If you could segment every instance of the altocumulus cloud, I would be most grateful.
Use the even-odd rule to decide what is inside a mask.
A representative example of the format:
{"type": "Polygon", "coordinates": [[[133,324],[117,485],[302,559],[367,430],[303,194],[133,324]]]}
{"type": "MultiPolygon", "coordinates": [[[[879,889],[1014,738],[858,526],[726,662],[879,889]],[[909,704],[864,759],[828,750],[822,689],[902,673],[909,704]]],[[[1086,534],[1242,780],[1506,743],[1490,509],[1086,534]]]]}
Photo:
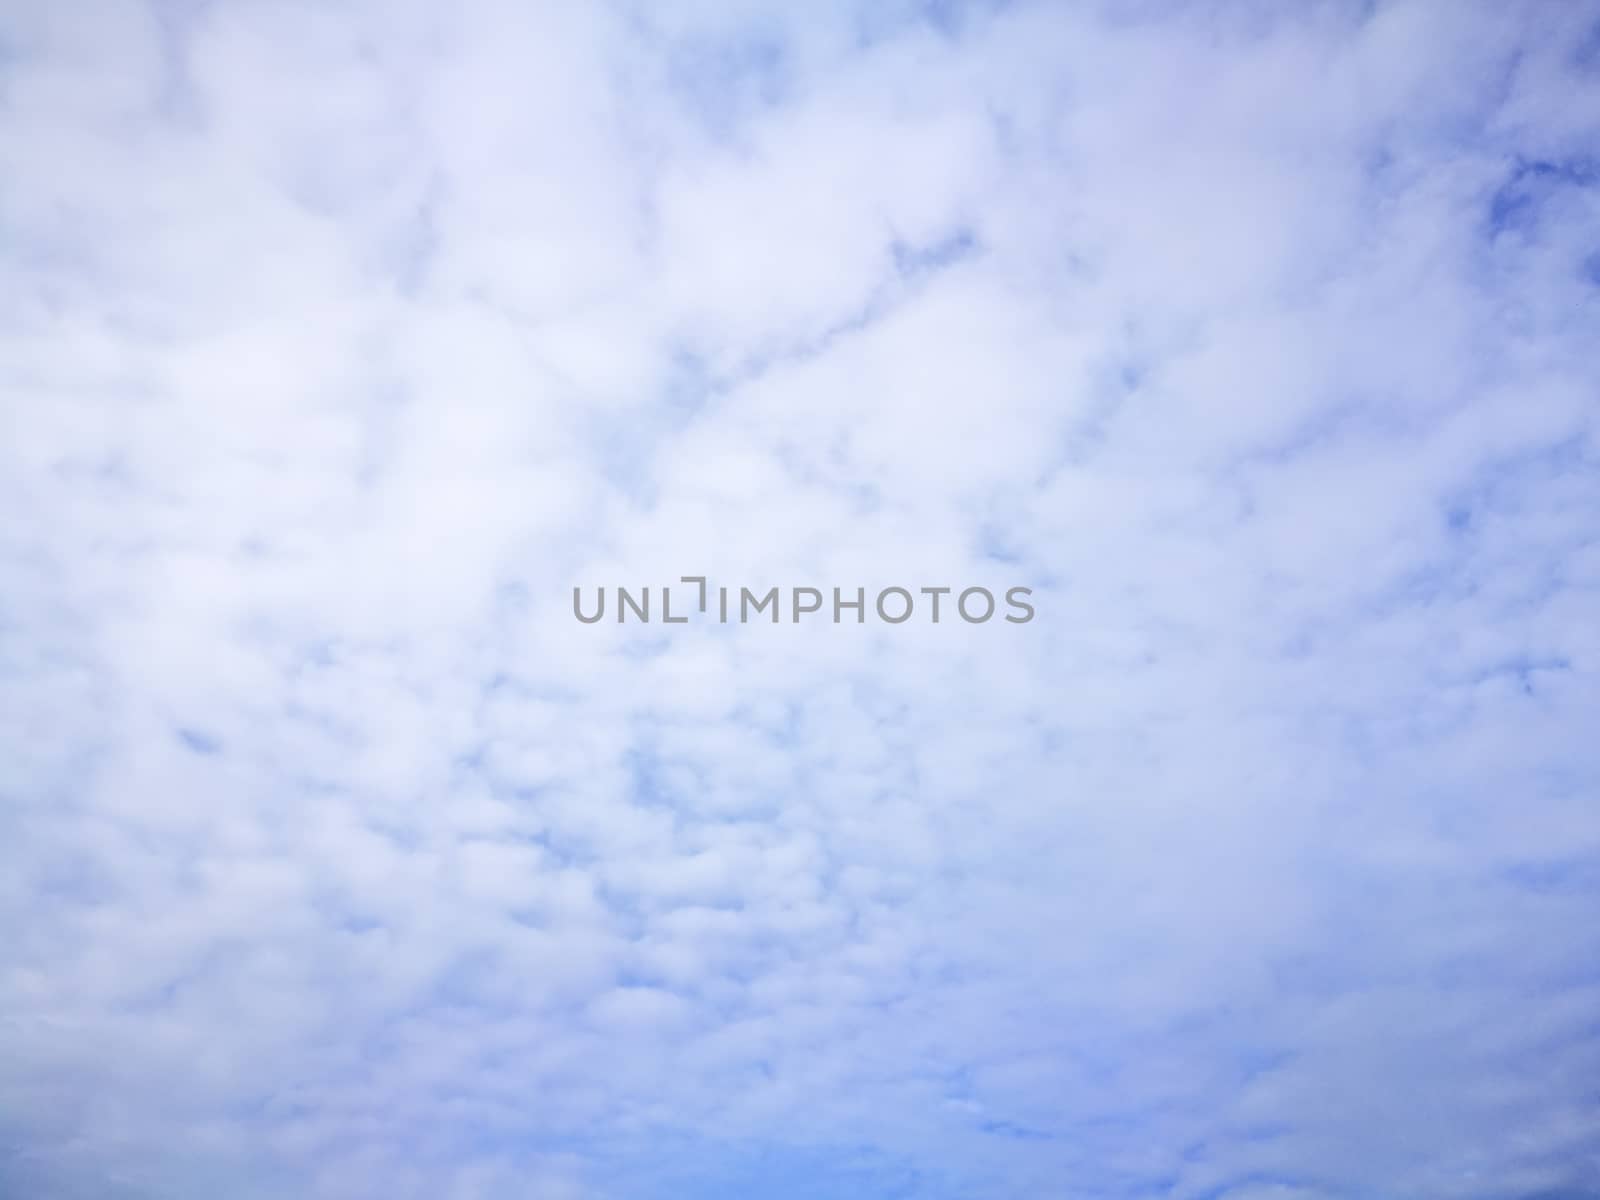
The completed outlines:
{"type": "Polygon", "coordinates": [[[3,5],[0,65],[0,1192],[24,1198],[797,1197],[1559,1198],[1600,1196],[1600,498],[1595,421],[1600,312],[1600,10],[1594,3],[564,4],[83,2],[3,5]],[[570,589],[686,576],[743,584],[1033,588],[1030,624],[579,625],[570,589]]]}

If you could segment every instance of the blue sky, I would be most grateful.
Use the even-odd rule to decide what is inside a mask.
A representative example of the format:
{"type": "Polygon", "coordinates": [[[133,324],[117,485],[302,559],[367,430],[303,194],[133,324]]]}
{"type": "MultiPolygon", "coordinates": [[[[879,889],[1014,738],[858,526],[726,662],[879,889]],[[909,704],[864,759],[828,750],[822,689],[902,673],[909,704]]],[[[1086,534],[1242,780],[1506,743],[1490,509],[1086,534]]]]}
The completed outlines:
{"type": "Polygon", "coordinates": [[[1600,444],[1600,6],[1590,3],[576,4],[87,0],[0,8],[0,1193],[45,1200],[311,1197],[583,1200],[1133,1198],[1188,1200],[1573,1200],[1600,1195],[1600,444]],[[1032,587],[1031,623],[581,624],[572,587],[659,587],[687,574],[732,587],[1032,587]]]}

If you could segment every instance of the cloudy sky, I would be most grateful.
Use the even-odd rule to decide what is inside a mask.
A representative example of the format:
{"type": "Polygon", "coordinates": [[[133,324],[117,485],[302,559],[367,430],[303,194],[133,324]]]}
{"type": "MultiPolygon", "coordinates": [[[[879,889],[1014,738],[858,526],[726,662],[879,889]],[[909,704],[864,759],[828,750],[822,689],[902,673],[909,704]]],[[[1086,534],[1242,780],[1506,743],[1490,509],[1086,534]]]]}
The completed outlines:
{"type": "Polygon", "coordinates": [[[752,3],[13,0],[0,15],[0,1194],[33,1200],[831,1200],[1175,1197],[1179,1200],[1580,1200],[1600,1189],[1600,3],[1504,0],[752,3]],[[577,622],[572,589],[662,588],[692,574],[718,587],[867,589],[867,620],[577,622]],[[878,620],[880,588],[1032,588],[1033,621],[878,620]]]}

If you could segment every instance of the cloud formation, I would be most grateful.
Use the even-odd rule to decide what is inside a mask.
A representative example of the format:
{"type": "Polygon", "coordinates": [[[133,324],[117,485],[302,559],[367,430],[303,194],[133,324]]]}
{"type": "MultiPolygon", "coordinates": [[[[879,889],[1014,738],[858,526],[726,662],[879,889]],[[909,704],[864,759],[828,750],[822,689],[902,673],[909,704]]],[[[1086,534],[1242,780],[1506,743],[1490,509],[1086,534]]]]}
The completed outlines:
{"type": "Polygon", "coordinates": [[[98,1],[6,7],[0,43],[0,1192],[43,1197],[799,1197],[1550,1198],[1600,1195],[1600,640],[1595,348],[1600,325],[1600,12],[1593,4],[1377,3],[422,5],[98,1]],[[669,584],[688,573],[737,587],[1031,586],[1032,623],[579,624],[571,589],[669,584]]]}

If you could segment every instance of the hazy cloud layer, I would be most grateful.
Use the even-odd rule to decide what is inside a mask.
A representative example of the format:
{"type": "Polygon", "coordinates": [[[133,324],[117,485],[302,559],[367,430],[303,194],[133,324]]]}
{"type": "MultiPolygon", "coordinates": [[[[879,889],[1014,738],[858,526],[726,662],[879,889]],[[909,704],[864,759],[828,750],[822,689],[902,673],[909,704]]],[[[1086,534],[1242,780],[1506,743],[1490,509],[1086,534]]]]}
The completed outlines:
{"type": "Polygon", "coordinates": [[[36,1198],[795,1197],[1555,1198],[1600,1196],[1600,445],[1600,8],[1592,3],[352,4],[96,2],[4,5],[0,32],[0,1192],[36,1198]],[[687,573],[735,587],[1032,586],[1033,623],[578,624],[570,589],[668,584],[687,573]]]}

